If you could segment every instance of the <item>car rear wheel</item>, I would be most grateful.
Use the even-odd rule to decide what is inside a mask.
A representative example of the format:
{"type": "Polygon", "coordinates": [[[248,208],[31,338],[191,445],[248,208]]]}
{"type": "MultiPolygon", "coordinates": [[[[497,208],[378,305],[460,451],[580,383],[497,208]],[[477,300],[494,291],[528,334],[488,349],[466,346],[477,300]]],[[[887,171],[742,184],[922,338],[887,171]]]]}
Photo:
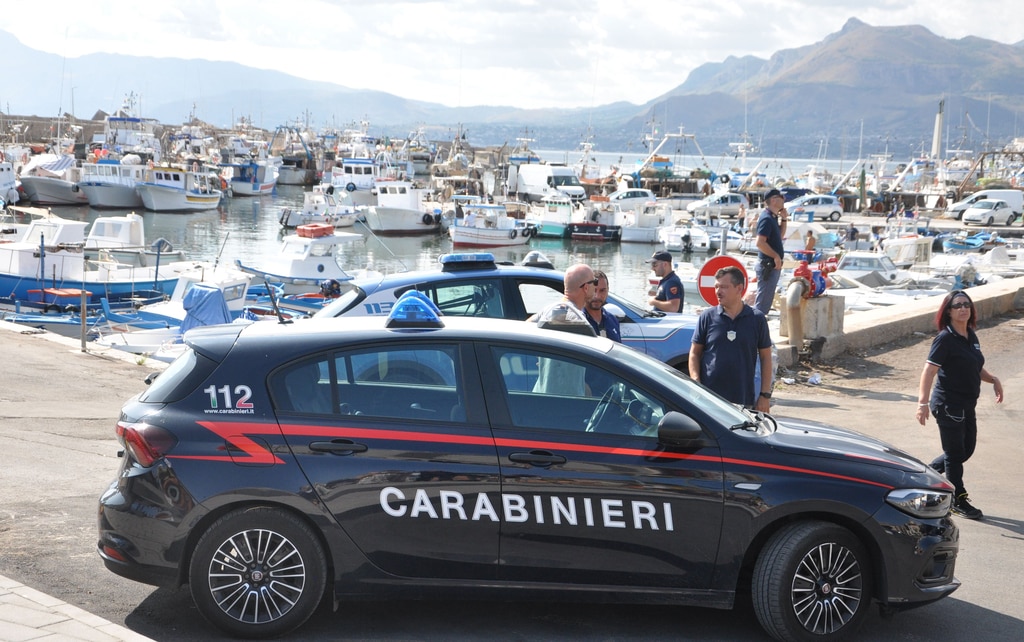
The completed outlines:
{"type": "Polygon", "coordinates": [[[315,611],[324,593],[327,567],[324,551],[312,529],[293,514],[283,510],[266,507],[253,507],[231,512],[214,522],[198,540],[190,566],[190,586],[193,599],[202,615],[213,624],[233,636],[250,638],[279,636],[291,631],[303,624],[315,611]]]}
{"type": "Polygon", "coordinates": [[[761,552],[755,567],[752,587],[754,608],[759,621],[767,633],[780,640],[838,640],[852,634],[862,622],[871,601],[871,589],[869,560],[864,548],[853,534],[841,527],[826,522],[802,522],[787,526],[772,537],[761,552]]]}
{"type": "Polygon", "coordinates": [[[839,221],[841,217],[841,213],[838,211],[834,211],[829,215],[829,220],[833,222],[839,221]]]}

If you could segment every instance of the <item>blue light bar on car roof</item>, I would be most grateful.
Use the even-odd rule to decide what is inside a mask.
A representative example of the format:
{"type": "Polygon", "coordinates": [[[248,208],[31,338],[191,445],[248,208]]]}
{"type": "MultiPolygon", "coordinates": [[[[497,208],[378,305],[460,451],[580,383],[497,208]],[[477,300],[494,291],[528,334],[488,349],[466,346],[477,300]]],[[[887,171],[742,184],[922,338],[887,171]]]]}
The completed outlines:
{"type": "Polygon", "coordinates": [[[440,328],[445,326],[440,318],[442,314],[438,307],[422,292],[415,290],[410,290],[403,294],[395,303],[387,319],[385,327],[390,328],[440,328]]]}
{"type": "Polygon", "coordinates": [[[495,258],[492,253],[482,252],[476,253],[456,253],[444,254],[439,257],[439,262],[443,265],[448,265],[454,263],[464,263],[485,262],[487,261],[494,262],[495,258]]]}

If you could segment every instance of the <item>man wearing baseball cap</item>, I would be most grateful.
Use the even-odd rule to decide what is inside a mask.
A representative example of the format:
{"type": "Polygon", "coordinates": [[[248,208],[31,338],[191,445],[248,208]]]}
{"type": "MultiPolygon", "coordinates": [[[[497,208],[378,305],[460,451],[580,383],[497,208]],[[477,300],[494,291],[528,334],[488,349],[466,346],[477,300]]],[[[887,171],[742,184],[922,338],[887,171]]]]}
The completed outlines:
{"type": "Polygon", "coordinates": [[[759,254],[759,260],[757,268],[758,286],[754,307],[766,315],[771,310],[776,289],[780,278],[784,253],[783,240],[787,227],[788,216],[783,195],[778,189],[771,189],[764,197],[765,208],[760,215],[757,222],[757,237],[756,244],[759,254]]]}
{"type": "Polygon", "coordinates": [[[661,278],[656,295],[649,298],[649,304],[655,309],[667,312],[683,312],[684,292],[682,282],[673,270],[672,254],[665,251],[659,251],[654,253],[650,261],[654,273],[661,278]]]}

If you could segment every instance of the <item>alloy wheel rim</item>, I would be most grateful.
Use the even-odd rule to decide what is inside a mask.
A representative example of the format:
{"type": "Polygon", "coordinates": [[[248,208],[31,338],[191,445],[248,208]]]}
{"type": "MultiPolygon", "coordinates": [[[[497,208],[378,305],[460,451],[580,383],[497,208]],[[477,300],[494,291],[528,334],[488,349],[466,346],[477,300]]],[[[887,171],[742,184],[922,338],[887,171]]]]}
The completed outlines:
{"type": "Polygon", "coordinates": [[[252,529],[237,533],[224,541],[218,548],[211,560],[208,575],[208,582],[212,597],[223,613],[240,622],[251,624],[262,624],[276,620],[288,613],[302,596],[306,581],[306,569],[299,550],[292,541],[278,533],[263,529],[252,529]]]}
{"type": "Polygon", "coordinates": [[[851,550],[836,543],[825,543],[812,548],[799,562],[792,582],[791,593],[794,614],[805,630],[817,634],[831,634],[843,628],[857,613],[863,594],[863,577],[858,560],[851,550]]]}

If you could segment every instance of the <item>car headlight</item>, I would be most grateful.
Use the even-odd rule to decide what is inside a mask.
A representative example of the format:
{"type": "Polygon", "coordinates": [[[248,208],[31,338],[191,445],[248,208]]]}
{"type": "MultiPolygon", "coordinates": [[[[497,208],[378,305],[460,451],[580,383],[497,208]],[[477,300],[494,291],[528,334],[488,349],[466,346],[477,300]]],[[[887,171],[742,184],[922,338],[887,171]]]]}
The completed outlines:
{"type": "Polygon", "coordinates": [[[920,518],[938,518],[945,517],[949,512],[952,500],[952,493],[930,489],[896,489],[887,494],[886,501],[891,505],[901,511],[920,518]]]}

